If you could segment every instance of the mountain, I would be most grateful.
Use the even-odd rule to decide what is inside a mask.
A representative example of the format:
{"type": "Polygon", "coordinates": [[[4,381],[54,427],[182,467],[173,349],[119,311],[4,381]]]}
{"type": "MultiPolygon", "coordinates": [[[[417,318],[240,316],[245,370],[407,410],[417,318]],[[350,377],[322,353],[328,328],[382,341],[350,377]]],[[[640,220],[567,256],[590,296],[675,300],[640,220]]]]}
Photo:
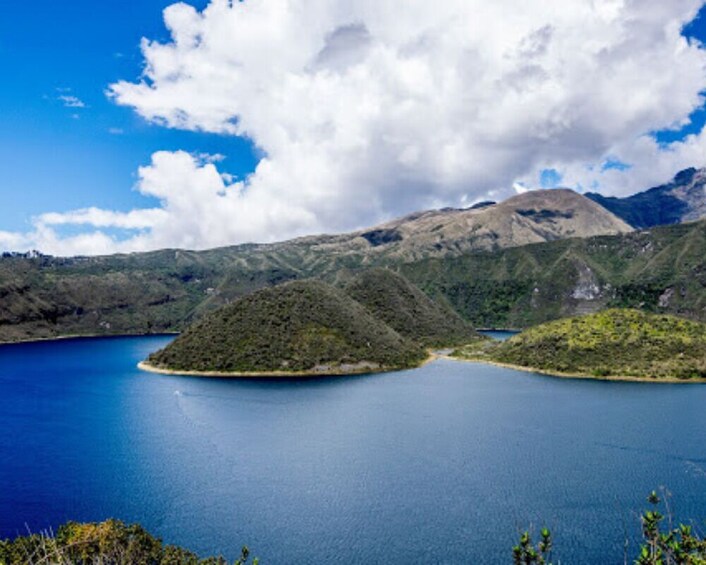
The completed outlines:
{"type": "Polygon", "coordinates": [[[456,312],[435,302],[404,278],[388,269],[377,268],[364,271],[355,277],[345,288],[346,293],[365,307],[372,315],[386,323],[401,335],[427,347],[445,347],[467,343],[480,337],[467,322],[462,319],[456,312]]]}
{"type": "Polygon", "coordinates": [[[626,377],[654,379],[706,379],[706,325],[672,316],[650,314],[634,310],[610,309],[599,313],[545,323],[527,330],[503,342],[490,344],[478,342],[458,351],[456,355],[462,358],[493,361],[556,374],[602,377],[626,377]]]}
{"type": "Polygon", "coordinates": [[[444,255],[483,250],[494,250],[572,237],[586,237],[630,232],[632,228],[613,214],[584,196],[567,189],[552,189],[531,191],[517,195],[499,204],[485,203],[481,206],[464,209],[444,209],[415,214],[381,225],[375,229],[351,234],[366,239],[373,248],[369,253],[403,259],[407,261],[435,255],[444,255]]]}
{"type": "Polygon", "coordinates": [[[446,303],[476,327],[522,328],[558,318],[595,312],[609,307],[629,307],[657,313],[670,313],[706,322],[706,221],[653,228],[649,230],[612,236],[562,240],[490,252],[475,252],[456,257],[431,258],[398,266],[399,272],[428,295],[446,303]]]}
{"type": "Polygon", "coordinates": [[[145,366],[163,370],[229,373],[265,374],[282,373],[344,374],[405,368],[417,365],[427,357],[422,348],[403,337],[339,289],[319,281],[295,281],[272,288],[260,290],[229,305],[210,313],[190,327],[166,348],[150,356],[145,366]]]}
{"type": "Polygon", "coordinates": [[[672,182],[625,198],[606,197],[596,193],[587,193],[586,197],[598,203],[635,228],[643,229],[659,225],[668,225],[706,218],[706,169],[689,168],[678,173],[672,182]]]}
{"type": "Polygon", "coordinates": [[[416,214],[370,229],[347,234],[314,236],[273,244],[250,244],[203,251],[171,250],[99,257],[57,258],[39,255],[26,256],[6,253],[0,259],[0,341],[47,338],[65,335],[98,335],[179,331],[205,313],[259,289],[297,279],[316,277],[335,282],[341,273],[377,266],[397,265],[433,257],[449,257],[480,250],[491,251],[529,243],[602,234],[626,233],[629,226],[589,199],[567,190],[531,191],[499,204],[486,203],[482,206],[468,209],[447,209],[416,214]]]}

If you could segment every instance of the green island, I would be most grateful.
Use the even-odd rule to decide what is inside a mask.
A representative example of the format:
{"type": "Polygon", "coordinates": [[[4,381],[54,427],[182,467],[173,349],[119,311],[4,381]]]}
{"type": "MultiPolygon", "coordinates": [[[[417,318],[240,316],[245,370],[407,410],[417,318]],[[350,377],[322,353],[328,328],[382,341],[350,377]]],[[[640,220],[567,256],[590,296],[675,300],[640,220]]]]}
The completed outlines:
{"type": "Polygon", "coordinates": [[[255,292],[207,315],[190,327],[167,347],[153,354],[139,366],[144,369],[159,372],[210,376],[299,376],[353,374],[405,369],[418,366],[430,357],[426,346],[456,345],[478,339],[478,334],[455,313],[437,304],[398,275],[386,270],[380,270],[354,277],[344,290],[317,280],[296,281],[255,292]]]}
{"type": "Polygon", "coordinates": [[[460,359],[495,363],[560,376],[585,377],[611,379],[628,379],[669,382],[706,382],[706,324],[668,315],[647,313],[631,309],[609,309],[598,313],[548,322],[529,329],[503,342],[477,342],[455,349],[453,357],[460,359]]]}

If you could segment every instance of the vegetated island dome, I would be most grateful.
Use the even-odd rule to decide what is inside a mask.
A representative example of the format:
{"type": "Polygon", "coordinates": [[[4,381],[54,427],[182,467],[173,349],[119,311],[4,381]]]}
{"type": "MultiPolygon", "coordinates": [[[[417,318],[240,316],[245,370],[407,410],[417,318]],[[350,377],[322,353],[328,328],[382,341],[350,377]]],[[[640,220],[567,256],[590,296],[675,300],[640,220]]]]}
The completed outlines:
{"type": "Polygon", "coordinates": [[[557,375],[671,381],[706,380],[706,324],[668,315],[651,314],[631,309],[610,309],[598,313],[549,322],[529,329],[503,343],[476,343],[458,349],[453,355],[470,360],[488,361],[557,375]]]}
{"type": "Polygon", "coordinates": [[[369,280],[353,280],[348,287],[365,300],[376,291],[393,305],[401,292],[408,307],[397,313],[400,318],[390,319],[399,332],[378,316],[386,310],[378,304],[370,309],[352,298],[346,291],[320,281],[295,281],[255,292],[209,314],[193,325],[167,347],[151,355],[140,367],[150,370],[190,374],[246,376],[277,376],[353,374],[403,369],[418,366],[429,357],[424,345],[445,343],[449,345],[467,342],[477,338],[477,334],[454,313],[442,308],[397,275],[390,272],[371,276],[369,280]],[[429,319],[439,321],[438,334],[430,333],[429,319]],[[410,322],[405,329],[398,322],[404,319],[410,322]],[[426,323],[416,324],[415,319],[426,323]]]}

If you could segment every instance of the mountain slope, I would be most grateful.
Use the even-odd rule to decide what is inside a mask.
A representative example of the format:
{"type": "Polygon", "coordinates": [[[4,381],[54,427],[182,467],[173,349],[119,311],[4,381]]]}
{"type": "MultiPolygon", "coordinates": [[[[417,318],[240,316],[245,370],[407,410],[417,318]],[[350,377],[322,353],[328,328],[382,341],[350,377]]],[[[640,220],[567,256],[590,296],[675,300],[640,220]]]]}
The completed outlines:
{"type": "Polygon", "coordinates": [[[426,293],[448,304],[476,327],[507,327],[521,328],[558,318],[593,312],[609,307],[632,307],[651,312],[676,314],[706,322],[706,220],[620,235],[555,241],[486,253],[470,253],[456,258],[432,258],[399,266],[400,273],[426,293]]]}
{"type": "Polygon", "coordinates": [[[439,255],[456,254],[470,251],[493,250],[572,237],[586,237],[630,232],[632,228],[603,207],[579,194],[567,189],[530,191],[513,197],[501,203],[463,209],[447,209],[417,214],[393,221],[366,232],[359,232],[360,236],[372,241],[375,249],[370,253],[401,258],[407,260],[439,255]]]}
{"type": "Polygon", "coordinates": [[[596,193],[589,193],[585,196],[598,203],[635,228],[642,229],[660,225],[674,224],[706,218],[706,169],[700,169],[690,168],[678,173],[672,182],[625,198],[606,197],[596,193]]]}
{"type": "Polygon", "coordinates": [[[503,203],[462,210],[444,210],[420,213],[372,229],[341,235],[315,236],[274,244],[261,245],[251,244],[198,252],[175,250],[97,257],[68,258],[4,256],[0,259],[0,341],[47,338],[63,335],[96,335],[181,330],[204,314],[254,291],[291,280],[313,277],[335,280],[340,271],[399,264],[431,257],[457,256],[473,250],[490,250],[569,237],[629,231],[629,227],[597,204],[570,191],[550,190],[519,195],[503,203]]]}
{"type": "Polygon", "coordinates": [[[466,343],[480,337],[467,322],[451,309],[442,307],[401,276],[387,269],[378,268],[365,271],[354,278],[345,289],[346,293],[369,310],[373,316],[383,321],[403,336],[428,347],[444,347],[466,343]]]}
{"type": "Polygon", "coordinates": [[[412,367],[427,357],[422,348],[405,339],[343,292],[325,283],[317,281],[296,281],[256,292],[209,314],[189,328],[167,347],[149,357],[148,364],[154,368],[179,371],[266,373],[308,372],[326,374],[364,372],[412,367]]]}

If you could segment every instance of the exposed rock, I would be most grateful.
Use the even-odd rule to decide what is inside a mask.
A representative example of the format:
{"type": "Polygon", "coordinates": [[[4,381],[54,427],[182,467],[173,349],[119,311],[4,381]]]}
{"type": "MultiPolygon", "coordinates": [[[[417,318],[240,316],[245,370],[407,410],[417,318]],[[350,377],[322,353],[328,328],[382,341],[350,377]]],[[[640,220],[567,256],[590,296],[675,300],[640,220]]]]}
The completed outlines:
{"type": "Polygon", "coordinates": [[[658,302],[659,308],[665,308],[669,307],[671,300],[675,293],[674,288],[667,288],[659,297],[658,302]]]}

